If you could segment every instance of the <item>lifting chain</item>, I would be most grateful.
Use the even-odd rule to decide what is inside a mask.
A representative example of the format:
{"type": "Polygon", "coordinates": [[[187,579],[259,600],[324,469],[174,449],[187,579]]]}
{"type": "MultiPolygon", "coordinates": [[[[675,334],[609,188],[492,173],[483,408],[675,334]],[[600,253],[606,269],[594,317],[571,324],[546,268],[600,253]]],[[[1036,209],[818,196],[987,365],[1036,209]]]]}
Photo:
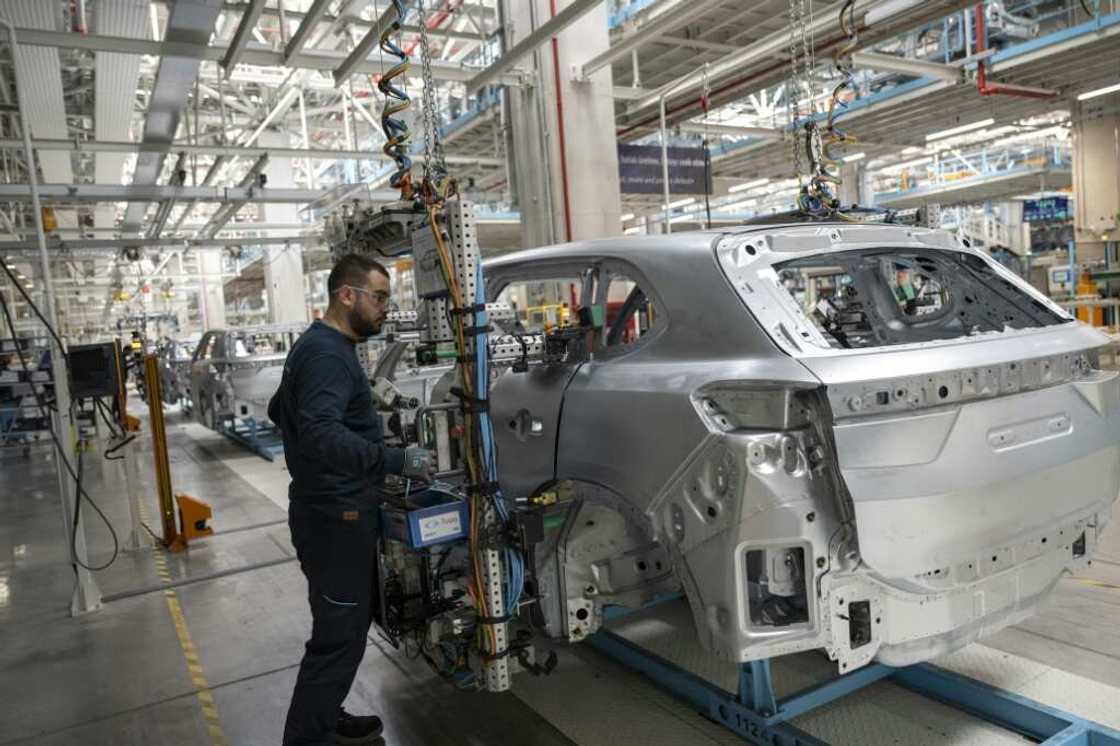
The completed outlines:
{"type": "Polygon", "coordinates": [[[439,101],[432,70],[430,45],[427,14],[424,0],[419,0],[417,5],[420,34],[420,53],[423,88],[423,104],[421,113],[423,120],[424,153],[422,197],[426,203],[442,202],[449,196],[450,184],[439,126],[440,116],[439,101]]]}
{"type": "Polygon", "coordinates": [[[709,71],[710,63],[705,62],[702,71],[701,106],[705,116],[705,122],[709,111],[711,102],[710,97],[711,88],[710,86],[709,71]]]}
{"type": "Polygon", "coordinates": [[[838,129],[836,125],[836,118],[847,109],[847,103],[842,97],[846,90],[855,93],[856,87],[851,56],[858,43],[857,30],[854,19],[854,8],[855,0],[845,0],[839,15],[839,23],[848,40],[841,46],[833,56],[833,64],[842,80],[834,87],[830,96],[825,123],[821,137],[816,179],[820,185],[818,189],[818,193],[827,193],[826,184],[840,185],[841,179],[839,171],[842,166],[842,159],[832,152],[834,148],[856,142],[855,138],[838,129]]]}
{"type": "Polygon", "coordinates": [[[711,206],[710,202],[711,190],[711,162],[710,139],[708,129],[711,101],[711,90],[709,74],[709,63],[705,62],[702,71],[701,106],[702,107],[704,128],[702,143],[702,147],[704,167],[704,182],[705,212],[706,218],[705,229],[711,229],[711,206]]]}
{"type": "Polygon", "coordinates": [[[790,78],[787,88],[787,109],[793,134],[792,139],[792,150],[795,174],[800,182],[805,171],[802,161],[802,147],[799,134],[802,117],[800,102],[801,96],[806,96],[812,110],[813,100],[812,82],[808,77],[808,46],[806,22],[806,0],[790,0],[788,13],[790,33],[789,46],[790,70],[790,78]]]}
{"type": "Polygon", "coordinates": [[[842,96],[845,91],[855,91],[855,84],[850,54],[858,44],[857,30],[854,17],[854,0],[845,0],[840,10],[839,23],[848,40],[833,57],[833,63],[842,80],[831,91],[823,125],[817,124],[815,103],[816,81],[815,42],[810,39],[812,32],[812,0],[789,0],[791,76],[787,108],[789,112],[793,137],[794,166],[799,182],[807,172],[807,183],[802,183],[798,204],[802,210],[811,214],[833,215],[840,205],[832,189],[841,183],[839,171],[843,161],[832,151],[835,147],[855,142],[853,138],[836,127],[836,118],[848,107],[842,96]],[[802,114],[799,101],[802,94],[808,99],[808,111],[802,114]]]}

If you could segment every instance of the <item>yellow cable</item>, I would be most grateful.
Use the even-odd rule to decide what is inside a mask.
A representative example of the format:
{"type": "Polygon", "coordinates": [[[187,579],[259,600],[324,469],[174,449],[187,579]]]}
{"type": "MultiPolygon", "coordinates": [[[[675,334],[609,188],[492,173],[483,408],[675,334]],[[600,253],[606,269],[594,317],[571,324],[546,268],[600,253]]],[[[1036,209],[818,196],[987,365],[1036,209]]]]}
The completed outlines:
{"type": "MultiPolygon", "coordinates": [[[[464,307],[462,294],[450,255],[444,242],[437,216],[437,203],[428,206],[429,223],[432,229],[437,251],[450,294],[453,308],[460,309],[464,307]]],[[[484,617],[493,616],[489,608],[488,599],[482,584],[483,575],[477,538],[480,509],[477,496],[470,496],[470,548],[475,574],[473,588],[476,604],[484,617]]],[[[480,485],[481,481],[478,467],[473,456],[473,417],[469,414],[464,414],[464,448],[468,474],[472,482],[480,485]]],[[[457,351],[460,357],[466,356],[466,340],[463,328],[463,314],[457,314],[454,329],[457,351]]],[[[460,363],[460,380],[466,397],[473,397],[474,387],[467,370],[467,363],[460,363]]],[[[496,647],[496,634],[492,625],[481,625],[489,642],[488,652],[493,653],[496,647]]],[[[490,665],[484,662],[484,667],[490,665]]]]}

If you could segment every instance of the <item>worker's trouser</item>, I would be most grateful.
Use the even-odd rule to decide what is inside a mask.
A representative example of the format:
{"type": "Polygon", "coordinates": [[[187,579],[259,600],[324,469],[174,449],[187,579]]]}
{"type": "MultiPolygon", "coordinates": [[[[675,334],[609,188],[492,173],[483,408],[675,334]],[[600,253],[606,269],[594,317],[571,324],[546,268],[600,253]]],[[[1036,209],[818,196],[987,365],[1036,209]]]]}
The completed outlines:
{"type": "Polygon", "coordinates": [[[365,650],[368,631],[377,601],[372,592],[377,583],[375,558],[378,517],[376,510],[353,511],[327,510],[305,506],[293,501],[289,508],[289,522],[293,541],[302,570],[308,581],[313,627],[300,667],[285,725],[283,746],[316,746],[332,744],[339,710],[350,688],[365,650]]]}

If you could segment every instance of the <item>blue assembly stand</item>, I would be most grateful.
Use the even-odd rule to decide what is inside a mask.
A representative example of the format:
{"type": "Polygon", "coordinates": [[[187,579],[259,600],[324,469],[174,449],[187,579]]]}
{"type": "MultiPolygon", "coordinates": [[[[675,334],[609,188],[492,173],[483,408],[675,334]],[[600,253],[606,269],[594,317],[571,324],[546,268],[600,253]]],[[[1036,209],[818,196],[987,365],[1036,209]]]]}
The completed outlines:
{"type": "MultiPolygon", "coordinates": [[[[779,699],[773,689],[770,660],[740,663],[739,692],[731,693],[604,628],[586,640],[597,650],[646,676],[676,696],[690,703],[708,718],[727,727],[751,743],[772,746],[828,746],[823,741],[795,727],[789,721],[886,678],[910,690],[1050,746],[1120,746],[1120,732],[928,663],[897,669],[876,663],[779,699]]],[[[627,612],[611,607],[605,617],[616,618],[627,612]]]]}
{"type": "Polygon", "coordinates": [[[268,461],[274,461],[276,455],[283,453],[283,443],[278,428],[271,423],[263,424],[251,419],[234,419],[222,425],[220,431],[230,439],[242,445],[268,461]]]}

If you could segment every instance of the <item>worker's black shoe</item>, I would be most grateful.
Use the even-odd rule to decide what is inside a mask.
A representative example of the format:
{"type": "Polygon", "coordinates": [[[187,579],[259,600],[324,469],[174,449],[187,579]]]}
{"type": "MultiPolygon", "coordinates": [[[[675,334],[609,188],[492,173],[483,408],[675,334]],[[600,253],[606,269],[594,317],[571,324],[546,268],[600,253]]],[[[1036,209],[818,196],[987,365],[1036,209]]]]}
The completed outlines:
{"type": "Polygon", "coordinates": [[[385,743],[379,738],[384,728],[381,719],[376,716],[354,716],[340,709],[339,717],[336,725],[335,742],[339,744],[351,745],[385,743]]]}

